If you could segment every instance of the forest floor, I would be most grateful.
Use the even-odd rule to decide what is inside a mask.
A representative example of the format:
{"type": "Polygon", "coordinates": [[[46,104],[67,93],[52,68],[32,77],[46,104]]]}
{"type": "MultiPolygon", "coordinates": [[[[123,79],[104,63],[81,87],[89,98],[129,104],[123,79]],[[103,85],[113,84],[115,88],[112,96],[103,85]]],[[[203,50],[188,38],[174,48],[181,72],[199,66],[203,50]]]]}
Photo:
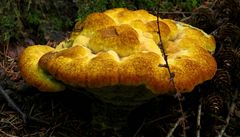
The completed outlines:
{"type": "MultiPolygon", "coordinates": [[[[121,130],[117,131],[111,128],[101,129],[91,124],[92,116],[92,105],[95,101],[81,92],[85,89],[79,89],[80,93],[70,89],[66,89],[65,91],[56,93],[47,93],[38,91],[37,89],[26,84],[22,78],[18,66],[18,59],[21,52],[25,47],[17,44],[4,46],[0,53],[0,82],[1,90],[9,96],[21,110],[15,110],[11,103],[7,102],[6,97],[0,94],[0,137],[43,137],[47,136],[56,137],[161,137],[167,136],[208,137],[218,136],[219,137],[240,137],[240,93],[235,85],[228,98],[218,94],[214,93],[209,96],[208,82],[202,84],[197,87],[190,93],[182,94],[180,100],[176,96],[168,95],[162,95],[155,98],[144,104],[132,112],[129,116],[128,124],[124,126],[121,130]],[[182,109],[179,108],[181,105],[182,109]]],[[[180,20],[191,15],[191,13],[162,13],[161,17],[170,18],[180,20]]]]}

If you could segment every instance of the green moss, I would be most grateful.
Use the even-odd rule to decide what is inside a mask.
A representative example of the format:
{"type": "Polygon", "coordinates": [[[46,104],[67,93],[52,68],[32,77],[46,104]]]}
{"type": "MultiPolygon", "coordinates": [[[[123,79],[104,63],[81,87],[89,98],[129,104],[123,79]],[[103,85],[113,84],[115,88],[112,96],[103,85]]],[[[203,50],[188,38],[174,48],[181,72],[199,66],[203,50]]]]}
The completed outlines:
{"type": "Polygon", "coordinates": [[[41,23],[41,13],[38,11],[33,11],[35,10],[31,11],[30,11],[26,18],[27,18],[27,20],[29,24],[38,25],[41,23]]]}
{"type": "Polygon", "coordinates": [[[11,1],[13,0],[8,1],[4,0],[0,4],[4,6],[0,6],[1,16],[0,21],[0,33],[1,33],[0,37],[0,41],[3,42],[9,42],[11,38],[18,39],[20,35],[18,34],[22,32],[22,23],[20,18],[20,14],[18,8],[16,6],[15,2],[11,1]]]}
{"type": "MultiPolygon", "coordinates": [[[[40,0],[42,1],[26,0],[19,1],[11,0],[2,0],[0,7],[0,16],[1,14],[0,23],[0,43],[20,41],[22,41],[26,38],[30,38],[36,43],[46,43],[49,39],[45,38],[51,38],[44,35],[51,33],[51,35],[59,34],[63,34],[67,31],[71,31],[76,21],[82,20],[89,14],[93,12],[101,12],[108,9],[120,7],[124,7],[130,9],[144,9],[150,11],[156,9],[162,11],[173,11],[177,9],[181,9],[181,11],[190,11],[196,7],[200,5],[203,0],[166,0],[162,1],[156,0],[95,0],[77,0],[73,1],[55,0],[40,0]]],[[[49,40],[55,40],[54,38],[49,40]]]]}

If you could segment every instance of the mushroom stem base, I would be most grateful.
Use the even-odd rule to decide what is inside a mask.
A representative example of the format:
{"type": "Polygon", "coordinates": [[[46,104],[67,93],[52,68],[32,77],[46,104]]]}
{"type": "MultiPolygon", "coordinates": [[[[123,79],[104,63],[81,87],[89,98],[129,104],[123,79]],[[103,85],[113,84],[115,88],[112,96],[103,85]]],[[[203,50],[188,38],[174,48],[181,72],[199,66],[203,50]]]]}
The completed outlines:
{"type": "Polygon", "coordinates": [[[96,101],[93,105],[93,122],[92,120],[93,125],[96,125],[103,129],[110,128],[114,128],[115,130],[119,130],[126,126],[127,126],[128,118],[129,114],[135,109],[145,103],[152,99],[152,98],[157,96],[152,93],[152,92],[148,90],[143,86],[133,87],[135,86],[116,86],[112,87],[108,87],[99,89],[89,89],[88,91],[92,93],[95,97],[99,99],[99,101],[96,101]]]}

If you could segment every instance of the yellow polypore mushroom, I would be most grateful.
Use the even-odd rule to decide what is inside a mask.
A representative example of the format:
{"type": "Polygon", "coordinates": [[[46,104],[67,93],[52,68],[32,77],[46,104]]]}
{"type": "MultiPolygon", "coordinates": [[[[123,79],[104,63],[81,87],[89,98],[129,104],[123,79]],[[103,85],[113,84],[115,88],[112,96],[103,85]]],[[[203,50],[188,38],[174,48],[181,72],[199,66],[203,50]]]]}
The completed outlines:
{"type": "MultiPolygon", "coordinates": [[[[169,84],[169,74],[167,68],[158,66],[166,63],[158,46],[159,40],[156,17],[143,10],[132,11],[124,8],[118,8],[116,9],[108,10],[102,13],[94,13],[90,15],[82,22],[77,23],[75,28],[78,32],[67,41],[63,42],[55,49],[45,46],[35,46],[27,48],[20,59],[20,70],[24,79],[30,84],[38,88],[43,91],[59,91],[65,89],[61,82],[67,85],[91,88],[99,88],[118,85],[135,86],[144,85],[154,94],[163,94],[172,91],[172,87],[169,84]]],[[[160,19],[159,24],[164,48],[168,57],[168,61],[171,71],[175,73],[174,79],[177,92],[183,93],[192,91],[195,86],[207,80],[211,79],[214,75],[217,67],[216,62],[212,55],[215,49],[215,41],[213,36],[209,35],[198,29],[187,24],[168,19],[160,19]]]]}
{"type": "Polygon", "coordinates": [[[53,51],[54,49],[48,46],[44,45],[36,45],[27,48],[24,50],[20,57],[19,66],[21,73],[22,77],[24,78],[27,83],[33,86],[38,88],[41,91],[49,91],[53,92],[57,91],[61,91],[65,89],[65,85],[60,82],[56,81],[54,77],[53,77],[42,69],[39,65],[38,63],[40,58],[45,54],[48,52],[53,51]]]}

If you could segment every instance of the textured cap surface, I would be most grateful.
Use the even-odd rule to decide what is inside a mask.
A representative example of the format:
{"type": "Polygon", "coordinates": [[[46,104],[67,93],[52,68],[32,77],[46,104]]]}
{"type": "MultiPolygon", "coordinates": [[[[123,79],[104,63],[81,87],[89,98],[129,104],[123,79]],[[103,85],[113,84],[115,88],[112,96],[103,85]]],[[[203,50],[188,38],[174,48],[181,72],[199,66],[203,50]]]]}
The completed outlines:
{"type": "Polygon", "coordinates": [[[39,65],[38,62],[41,56],[48,52],[49,52],[55,49],[45,45],[34,45],[36,46],[31,46],[25,49],[21,55],[20,57],[19,66],[21,73],[22,77],[24,78],[27,83],[37,88],[42,91],[50,91],[54,92],[57,91],[61,91],[65,89],[65,88],[64,84],[60,84],[62,83],[57,81],[52,76],[45,72],[44,71],[39,65]]]}
{"type": "MultiPolygon", "coordinates": [[[[98,88],[107,86],[122,85],[129,85],[133,86],[144,85],[156,94],[161,94],[169,92],[173,89],[169,84],[169,76],[167,68],[158,66],[165,63],[161,51],[157,44],[159,43],[158,29],[156,17],[143,10],[133,11],[121,8],[104,11],[103,13],[95,13],[91,14],[82,22],[78,22],[75,27],[75,31],[70,39],[62,42],[56,49],[41,55],[39,62],[40,67],[46,71],[58,80],[68,85],[85,87],[90,88],[98,88]]],[[[168,57],[168,61],[171,71],[175,73],[174,81],[178,92],[190,92],[197,85],[205,81],[210,79],[214,76],[217,66],[215,60],[212,55],[215,49],[215,41],[213,37],[196,28],[186,24],[168,19],[160,19],[159,25],[164,48],[168,57]]]]}

